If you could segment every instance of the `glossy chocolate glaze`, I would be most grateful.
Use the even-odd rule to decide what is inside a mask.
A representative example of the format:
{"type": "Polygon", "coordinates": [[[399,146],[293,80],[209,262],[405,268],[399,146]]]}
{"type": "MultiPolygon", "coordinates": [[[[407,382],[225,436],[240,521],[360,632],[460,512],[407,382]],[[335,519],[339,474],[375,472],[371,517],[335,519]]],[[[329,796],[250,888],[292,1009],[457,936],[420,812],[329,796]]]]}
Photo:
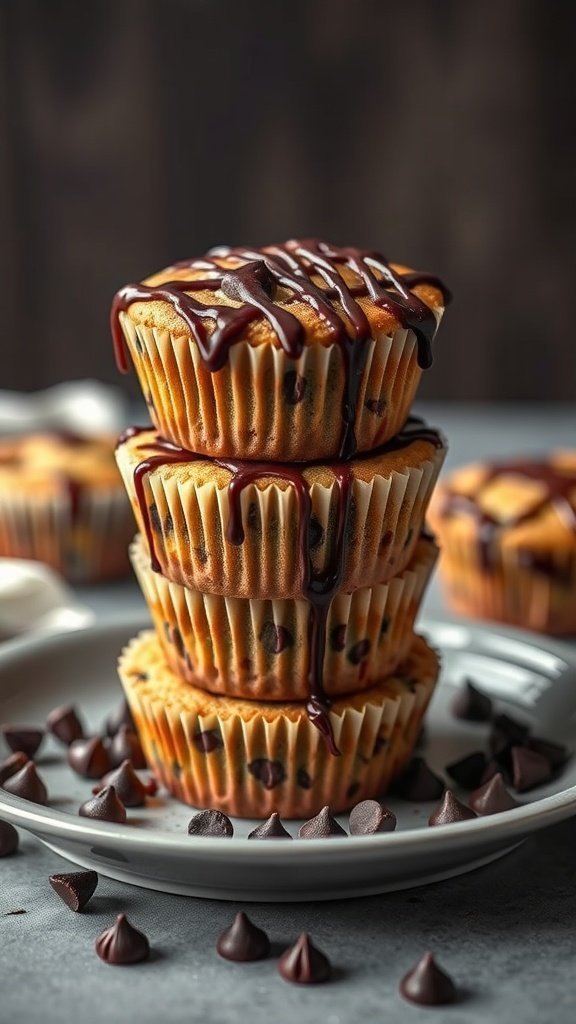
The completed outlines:
{"type": "Polygon", "coordinates": [[[134,302],[159,300],[169,303],[186,324],[207,368],[214,373],[225,364],[230,348],[250,322],[262,316],[267,319],[287,357],[298,359],[306,343],[304,328],[296,316],[274,300],[278,287],[292,293],[294,299],[311,306],[326,323],[335,343],[340,347],[346,381],[342,404],[342,433],[339,457],[347,459],[357,450],[354,427],[358,394],[372,332],[368,319],[358,299],[368,298],[391,313],[402,327],[412,330],[416,336],[419,366],[427,369],[432,363],[431,344],[437,328],[435,313],[410,289],[422,283],[438,288],[447,303],[451,297],[438,277],[420,272],[396,273],[379,253],[348,247],[337,247],[316,239],[290,241],[257,249],[224,246],[212,249],[204,258],[176,263],[174,269],[206,273],[200,280],[170,280],[159,286],[133,284],[122,288],[114,297],[111,313],[111,325],[117,364],[121,372],[127,372],[128,366],[120,316],[134,302]],[[243,303],[238,307],[198,301],[191,293],[220,291],[230,299],[243,303]],[[237,259],[240,265],[234,269],[221,268],[217,259],[237,259]],[[345,267],[355,275],[357,283],[347,284],[341,271],[345,267]],[[343,309],[342,315],[333,306],[334,299],[343,309]],[[314,282],[313,278],[322,280],[322,287],[314,282]],[[206,328],[206,322],[213,323],[210,332],[206,328]]]}

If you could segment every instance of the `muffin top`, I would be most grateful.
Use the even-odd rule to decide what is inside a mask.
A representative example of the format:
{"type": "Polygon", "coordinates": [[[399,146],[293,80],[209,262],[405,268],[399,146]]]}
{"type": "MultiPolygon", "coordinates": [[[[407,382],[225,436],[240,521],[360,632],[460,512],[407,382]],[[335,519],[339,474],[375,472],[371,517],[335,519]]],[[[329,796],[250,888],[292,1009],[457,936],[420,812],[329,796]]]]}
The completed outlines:
{"type": "Polygon", "coordinates": [[[217,247],[200,258],[181,261],[137,284],[124,287],[114,297],[111,320],[119,369],[127,370],[120,317],[126,313],[136,326],[155,328],[194,340],[208,369],[216,371],[226,362],[231,344],[243,340],[254,346],[271,344],[297,359],[306,344],[349,346],[351,342],[365,340],[379,333],[390,334],[401,327],[414,330],[418,343],[418,361],[423,368],[432,364],[431,344],[449,294],[437,277],[396,264],[389,264],[379,253],[348,247],[338,247],[313,238],[259,247],[217,247]]]}
{"type": "Polygon", "coordinates": [[[85,437],[66,432],[44,432],[0,440],[0,491],[12,489],[29,493],[52,493],[68,490],[71,480],[80,487],[98,490],[121,489],[121,482],[114,458],[115,437],[107,436],[85,437]]]}

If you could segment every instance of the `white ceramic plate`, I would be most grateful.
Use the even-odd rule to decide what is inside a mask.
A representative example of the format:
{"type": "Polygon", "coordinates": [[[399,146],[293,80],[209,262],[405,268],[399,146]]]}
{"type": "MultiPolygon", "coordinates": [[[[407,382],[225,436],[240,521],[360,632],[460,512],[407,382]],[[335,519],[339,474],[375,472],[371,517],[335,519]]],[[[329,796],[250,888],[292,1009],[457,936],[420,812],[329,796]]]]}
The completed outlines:
{"type": "MultiPolygon", "coordinates": [[[[248,841],[245,837],[255,822],[235,821],[235,838],[225,840],[189,837],[186,828],[192,810],[160,794],[147,808],[130,811],[128,825],[119,826],[77,817],[78,805],[89,797],[92,784],[74,776],[65,764],[61,749],[47,740],[38,763],[52,799],[46,809],[0,791],[0,817],[32,832],[50,848],[77,864],[130,883],[176,893],[224,899],[298,901],[350,897],[395,890],[446,878],[479,866],[507,852],[531,832],[576,813],[576,757],[557,780],[530,793],[526,805],[494,816],[429,829],[426,824],[431,807],[389,799],[399,819],[396,833],[342,839],[281,842],[248,841]]],[[[529,706],[532,694],[558,693],[576,671],[576,653],[569,647],[537,637],[477,626],[425,620],[420,629],[442,650],[444,669],[427,720],[426,758],[435,770],[485,744],[487,727],[459,722],[448,712],[455,685],[466,675],[486,681],[505,697],[512,678],[526,681],[525,705],[529,706]]],[[[37,725],[54,706],[74,701],[94,732],[121,695],[115,664],[121,646],[147,622],[132,618],[112,624],[100,624],[72,634],[11,642],[0,648],[0,722],[37,725]]],[[[562,729],[546,730],[546,736],[576,746],[576,726],[565,712],[562,729]]],[[[288,824],[295,836],[298,822],[288,824]]]]}

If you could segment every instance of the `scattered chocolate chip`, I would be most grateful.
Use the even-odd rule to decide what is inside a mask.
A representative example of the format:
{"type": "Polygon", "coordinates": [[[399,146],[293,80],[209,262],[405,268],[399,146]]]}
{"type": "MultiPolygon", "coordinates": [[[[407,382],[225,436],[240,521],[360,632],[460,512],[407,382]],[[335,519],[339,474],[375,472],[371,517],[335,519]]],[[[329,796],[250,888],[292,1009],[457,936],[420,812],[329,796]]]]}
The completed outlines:
{"type": "Polygon", "coordinates": [[[433,811],[428,820],[429,826],[436,826],[468,820],[476,818],[476,813],[457,799],[451,790],[446,789],[441,802],[433,811]]]}
{"type": "Polygon", "coordinates": [[[249,833],[248,839],[291,839],[292,837],[288,831],[284,827],[277,812],[273,812],[268,819],[249,833]]]}
{"type": "Polygon", "coordinates": [[[387,405],[385,398],[369,398],[365,400],[364,404],[368,411],[379,417],[382,417],[387,405]]]}
{"type": "Polygon", "coordinates": [[[297,783],[300,788],[306,789],[310,789],[312,785],[312,780],[308,772],[305,768],[302,767],[297,770],[297,783]]]}
{"type": "Polygon", "coordinates": [[[505,786],[502,774],[498,773],[471,794],[469,798],[469,805],[478,814],[483,816],[501,812],[519,806],[505,786]]]}
{"type": "Polygon", "coordinates": [[[339,624],[332,628],[330,635],[330,645],[333,650],[337,652],[344,650],[346,643],[346,624],[339,624]]]}
{"type": "Polygon", "coordinates": [[[309,528],[308,545],[309,550],[313,551],[320,547],[323,543],[325,538],[325,530],[315,514],[313,513],[310,518],[309,528]]]}
{"type": "Polygon", "coordinates": [[[470,680],[465,680],[463,685],[457,693],[452,702],[451,708],[453,716],[467,721],[482,722],[489,721],[492,715],[492,700],[476,688],[470,680]]]}
{"type": "Polygon", "coordinates": [[[477,788],[483,780],[488,763],[485,755],[482,751],[474,752],[447,766],[446,771],[452,779],[465,789],[472,790],[477,788]]]}
{"type": "Polygon", "coordinates": [[[192,741],[195,747],[202,753],[210,753],[217,749],[223,747],[223,742],[220,736],[215,732],[211,730],[206,730],[204,731],[198,732],[193,736],[192,741]]]}
{"type": "Polygon", "coordinates": [[[549,760],[541,754],[525,747],[513,746],[511,750],[513,786],[519,792],[525,792],[549,780],[553,776],[552,767],[549,760]]]}
{"type": "Polygon", "coordinates": [[[49,883],[55,892],[72,911],[77,912],[83,910],[95,892],[98,882],[98,874],[92,870],[78,872],[62,873],[49,876],[49,883]]]}
{"type": "Polygon", "coordinates": [[[96,736],[88,738],[84,738],[72,741],[68,749],[67,759],[70,767],[78,774],[86,778],[95,779],[100,779],[110,770],[111,766],[110,756],[100,737],[96,736]]]}
{"type": "Polygon", "coordinates": [[[84,731],[83,726],[74,707],[70,705],[58,707],[51,711],[47,718],[46,726],[48,731],[64,745],[69,746],[73,741],[84,738],[84,731]]]}
{"type": "Polygon", "coordinates": [[[493,719],[489,740],[490,749],[493,754],[499,755],[508,748],[515,745],[519,746],[523,745],[529,734],[528,728],[506,714],[500,714],[493,719]]]}
{"type": "Polygon", "coordinates": [[[5,791],[29,801],[36,803],[46,805],[48,798],[47,790],[33,762],[29,761],[18,771],[7,779],[3,784],[5,791]]]}
{"type": "Polygon", "coordinates": [[[291,633],[284,627],[273,622],[266,622],[263,627],[259,637],[264,649],[267,653],[276,655],[293,645],[293,638],[291,633]]]}
{"type": "Polygon", "coordinates": [[[12,854],[17,850],[19,842],[18,832],[10,823],[0,820],[0,858],[8,856],[12,854]]]}
{"type": "Polygon", "coordinates": [[[112,767],[117,767],[126,759],[130,760],[134,769],[145,769],[147,765],[137,733],[127,725],[122,725],[116,734],[112,739],[109,746],[109,755],[112,767]]]}
{"type": "Polygon", "coordinates": [[[396,828],[397,820],[392,811],[375,800],[364,800],[357,804],[350,813],[349,826],[351,835],[366,835],[392,831],[396,828]]]}
{"type": "Polygon", "coordinates": [[[6,724],[1,726],[1,730],[5,741],[10,750],[14,752],[24,752],[29,758],[33,758],[41,745],[44,735],[44,731],[37,728],[31,728],[24,726],[14,726],[6,724]]]}
{"type": "Polygon", "coordinates": [[[260,781],[266,790],[270,790],[281,784],[285,780],[286,776],[284,767],[280,761],[263,758],[258,758],[248,764],[248,770],[254,777],[260,781]]]}
{"type": "Polygon", "coordinates": [[[568,752],[565,746],[544,739],[536,736],[530,736],[526,740],[524,745],[530,749],[544,756],[550,763],[554,770],[558,770],[563,767],[568,758],[568,752]]]}
{"type": "Polygon", "coordinates": [[[429,767],[423,757],[415,757],[395,784],[394,788],[398,795],[409,801],[417,802],[434,800],[440,798],[445,788],[443,782],[429,767]]]}
{"type": "Polygon", "coordinates": [[[95,947],[97,955],[105,962],[112,965],[127,965],[141,962],[148,958],[150,950],[149,942],[146,936],[130,924],[124,913],[118,915],[117,919],[114,925],[102,932],[96,940],[95,947]]]}
{"type": "Polygon", "coordinates": [[[238,912],[231,926],[224,930],[220,935],[217,941],[216,948],[219,955],[226,959],[238,962],[248,962],[265,958],[270,953],[270,941],[265,932],[254,925],[244,912],[238,912]]]}
{"type": "Polygon", "coordinates": [[[413,969],[406,974],[402,979],[399,987],[400,993],[405,999],[419,1005],[445,1005],[455,1002],[457,994],[456,988],[451,978],[438,966],[431,953],[426,953],[413,969]]]}
{"type": "Polygon", "coordinates": [[[492,758],[488,762],[480,780],[480,785],[484,784],[498,774],[504,774],[507,780],[509,774],[508,770],[503,770],[503,766],[496,759],[492,758]]]}
{"type": "Polygon", "coordinates": [[[298,984],[315,984],[327,981],[331,974],[331,966],[329,960],[320,950],[315,947],[307,933],[302,933],[294,945],[284,952],[278,962],[278,970],[282,978],[287,981],[298,984]]]}
{"type": "Polygon", "coordinates": [[[81,805],[78,813],[81,816],[93,819],[124,824],[127,819],[126,811],[124,805],[118,797],[113,786],[107,786],[96,795],[81,805]]]}
{"type": "MultiPolygon", "coordinates": [[[[104,724],[105,733],[112,739],[122,726],[127,726],[132,729],[135,729],[133,718],[129,707],[126,700],[122,699],[115,709],[108,715],[104,724]]],[[[138,674],[145,679],[146,673],[138,674]]]]}
{"type": "Polygon", "coordinates": [[[302,839],[331,838],[346,836],[347,834],[332,815],[328,806],[325,806],[316,816],[308,820],[301,826],[298,833],[298,837],[302,839]]]}
{"type": "Polygon", "coordinates": [[[193,816],[188,825],[188,834],[196,836],[224,838],[232,837],[234,833],[233,825],[229,818],[221,811],[214,809],[208,809],[199,812],[193,816]]]}
{"type": "Polygon", "coordinates": [[[121,765],[105,775],[96,792],[100,792],[105,787],[112,786],[121,802],[127,807],[139,807],[145,804],[147,792],[146,786],[139,778],[129,760],[124,760],[121,765]]]}
{"type": "Polygon", "coordinates": [[[347,653],[347,657],[351,664],[358,665],[367,657],[370,651],[371,644],[369,639],[365,638],[355,644],[347,653]]]}
{"type": "Polygon", "coordinates": [[[304,399],[308,384],[307,379],[294,371],[289,371],[284,375],[282,387],[284,400],[290,405],[295,405],[300,403],[304,399]]]}
{"type": "Polygon", "coordinates": [[[5,759],[0,765],[0,787],[6,780],[17,772],[29,762],[28,755],[21,751],[17,751],[5,759]]]}

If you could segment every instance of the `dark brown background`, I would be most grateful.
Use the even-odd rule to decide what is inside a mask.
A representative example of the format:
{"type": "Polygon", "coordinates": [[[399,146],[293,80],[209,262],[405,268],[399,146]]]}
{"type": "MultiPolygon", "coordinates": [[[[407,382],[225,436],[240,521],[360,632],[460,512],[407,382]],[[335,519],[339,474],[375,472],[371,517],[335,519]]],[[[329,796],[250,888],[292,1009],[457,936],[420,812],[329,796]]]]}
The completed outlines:
{"type": "Polygon", "coordinates": [[[457,295],[438,340],[436,364],[421,387],[423,396],[458,398],[574,398],[574,277],[576,138],[571,112],[575,85],[576,3],[557,0],[409,0],[394,4],[379,0],[99,0],[0,0],[0,221],[1,386],[29,389],[84,375],[116,380],[106,319],[111,294],[120,285],[219,242],[260,242],[318,233],[336,242],[376,246],[389,256],[442,274],[457,295]]]}

